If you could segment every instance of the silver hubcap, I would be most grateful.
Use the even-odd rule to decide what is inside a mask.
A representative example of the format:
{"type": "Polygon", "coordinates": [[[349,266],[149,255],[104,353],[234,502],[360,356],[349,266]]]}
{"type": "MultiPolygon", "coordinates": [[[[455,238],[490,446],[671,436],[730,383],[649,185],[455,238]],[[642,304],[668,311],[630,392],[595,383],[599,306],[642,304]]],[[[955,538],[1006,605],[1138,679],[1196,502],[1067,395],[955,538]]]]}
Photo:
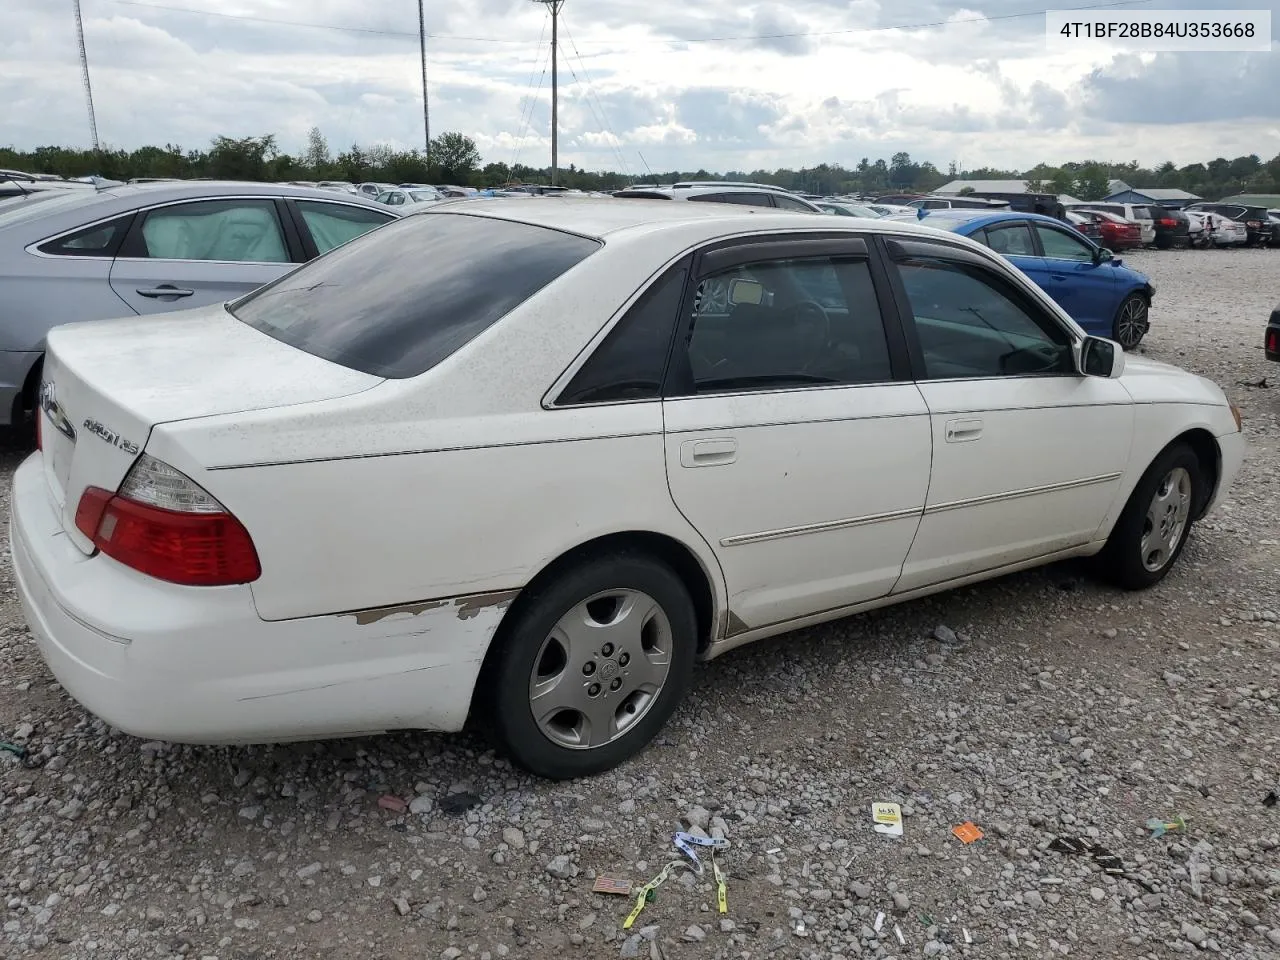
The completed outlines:
{"type": "Polygon", "coordinates": [[[533,716],[543,734],[558,745],[575,749],[588,749],[605,745],[625,734],[655,703],[667,679],[671,661],[672,632],[669,620],[657,601],[640,591],[620,589],[600,593],[574,606],[553,628],[536,657],[530,679],[529,696],[533,716]]]}
{"type": "Polygon", "coordinates": [[[1147,511],[1141,542],[1142,558],[1147,571],[1157,572],[1167,565],[1185,533],[1191,506],[1192,484],[1188,471],[1180,467],[1168,473],[1158,486],[1147,511]]]}
{"type": "Polygon", "coordinates": [[[1148,327],[1147,320],[1148,306],[1141,298],[1135,298],[1126,302],[1122,308],[1118,326],[1118,338],[1121,345],[1127,349],[1139,343],[1146,332],[1148,327]]]}

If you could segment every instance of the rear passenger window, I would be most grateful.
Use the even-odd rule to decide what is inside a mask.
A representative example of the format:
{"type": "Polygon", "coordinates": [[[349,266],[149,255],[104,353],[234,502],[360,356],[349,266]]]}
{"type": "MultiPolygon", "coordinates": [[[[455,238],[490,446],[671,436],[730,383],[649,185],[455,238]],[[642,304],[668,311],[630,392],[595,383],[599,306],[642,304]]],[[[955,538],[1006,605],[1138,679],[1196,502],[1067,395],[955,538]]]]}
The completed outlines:
{"type": "Polygon", "coordinates": [[[688,271],[687,264],[669,271],[643,294],[607,335],[558,399],[557,404],[613,403],[627,401],[659,399],[674,327],[678,314],[688,271]]]}
{"type": "Polygon", "coordinates": [[[782,195],[774,195],[773,200],[776,206],[786,209],[797,210],[805,212],[813,212],[807,204],[796,199],[782,195]]]}
{"type": "Polygon", "coordinates": [[[114,257],[133,218],[133,213],[113,220],[85,228],[57,239],[48,241],[38,247],[42,253],[61,256],[102,257],[114,257]]]}
{"type": "Polygon", "coordinates": [[[686,352],[694,390],[699,394],[791,388],[799,386],[855,384],[887,381],[893,379],[885,333],[867,262],[861,260],[824,258],[761,261],[720,271],[702,279],[697,288],[691,329],[686,343],[676,346],[686,352]]]}
{"type": "Polygon", "coordinates": [[[274,201],[267,199],[238,199],[234,200],[208,200],[156,208],[145,214],[141,231],[143,251],[132,255],[156,259],[234,262],[287,262],[289,258],[274,201]]]}
{"type": "Polygon", "coordinates": [[[1031,235],[1025,222],[1005,225],[998,225],[986,228],[986,244],[994,251],[1003,255],[1035,256],[1035,250],[1031,235]]]}

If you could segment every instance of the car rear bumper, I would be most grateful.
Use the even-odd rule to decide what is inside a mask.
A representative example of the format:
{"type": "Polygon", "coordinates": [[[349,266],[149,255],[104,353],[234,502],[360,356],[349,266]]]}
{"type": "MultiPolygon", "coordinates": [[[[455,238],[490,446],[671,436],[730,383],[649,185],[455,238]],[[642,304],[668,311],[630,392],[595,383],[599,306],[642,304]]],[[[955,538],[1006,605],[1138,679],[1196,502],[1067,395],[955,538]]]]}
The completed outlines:
{"type": "Polygon", "coordinates": [[[38,451],[18,468],[13,481],[10,534],[13,571],[23,610],[39,649],[57,680],[76,700],[110,724],[136,736],[193,743],[266,742],[374,733],[394,729],[461,730],[481,662],[503,612],[500,606],[455,605],[444,601],[356,614],[267,622],[258,618],[249,587],[185,588],[145,577],[102,555],[87,557],[70,542],[53,507],[38,451]]]}

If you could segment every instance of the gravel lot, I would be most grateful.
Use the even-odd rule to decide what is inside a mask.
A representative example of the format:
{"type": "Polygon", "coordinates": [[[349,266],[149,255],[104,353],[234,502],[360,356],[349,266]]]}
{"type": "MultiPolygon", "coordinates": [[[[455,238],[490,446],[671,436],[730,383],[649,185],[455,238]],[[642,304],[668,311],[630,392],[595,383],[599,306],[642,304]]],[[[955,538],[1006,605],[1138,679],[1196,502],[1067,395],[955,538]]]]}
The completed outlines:
{"type": "MultiPolygon", "coordinates": [[[[580,958],[1081,957],[1157,958],[1204,951],[1235,958],[1280,957],[1280,809],[1262,801],[1280,782],[1280,390],[1242,385],[1280,374],[1261,354],[1262,323],[1280,295],[1280,252],[1241,250],[1126,254],[1159,288],[1145,352],[1215,378],[1244,409],[1252,450],[1228,503],[1196,530],[1177,570],[1154,591],[1131,596],[1095,585],[1078,565],[1061,565],[802,632],[735,652],[707,666],[662,740],[624,768],[586,783],[532,782],[469,737],[423,735],[259,748],[184,748],[117,735],[74,704],[53,681],[25,630],[7,564],[0,573],[0,738],[26,745],[35,763],[0,753],[0,955],[70,958],[580,958]],[[718,915],[710,874],[675,873],[629,932],[620,928],[632,901],[590,892],[597,872],[643,883],[676,856],[671,833],[689,823],[727,835],[728,914],[718,915]],[[1106,874],[1093,859],[1049,850],[1056,835],[1092,837],[1123,860],[1125,876],[1106,874]],[[905,837],[874,834],[868,815],[873,800],[903,804],[905,837]],[[1147,818],[1186,817],[1187,833],[1151,838],[1147,818]],[[966,847],[949,830],[972,819],[987,837],[966,847]],[[378,804],[384,794],[412,802],[404,813],[378,804]]],[[[6,513],[8,476],[21,454],[4,453],[6,513]]]]}

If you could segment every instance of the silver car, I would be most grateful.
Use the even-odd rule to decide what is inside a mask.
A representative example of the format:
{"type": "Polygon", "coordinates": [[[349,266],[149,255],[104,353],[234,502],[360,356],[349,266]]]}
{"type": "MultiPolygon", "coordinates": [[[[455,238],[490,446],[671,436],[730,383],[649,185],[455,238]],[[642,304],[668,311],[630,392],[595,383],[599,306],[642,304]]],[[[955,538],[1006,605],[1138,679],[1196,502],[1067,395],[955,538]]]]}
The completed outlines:
{"type": "Polygon", "coordinates": [[[0,206],[0,425],[25,423],[37,398],[46,332],[53,326],[69,322],[164,312],[230,300],[274,279],[303,263],[400,215],[396,210],[355,195],[276,184],[192,181],[67,190],[36,201],[10,200],[0,206]]]}

